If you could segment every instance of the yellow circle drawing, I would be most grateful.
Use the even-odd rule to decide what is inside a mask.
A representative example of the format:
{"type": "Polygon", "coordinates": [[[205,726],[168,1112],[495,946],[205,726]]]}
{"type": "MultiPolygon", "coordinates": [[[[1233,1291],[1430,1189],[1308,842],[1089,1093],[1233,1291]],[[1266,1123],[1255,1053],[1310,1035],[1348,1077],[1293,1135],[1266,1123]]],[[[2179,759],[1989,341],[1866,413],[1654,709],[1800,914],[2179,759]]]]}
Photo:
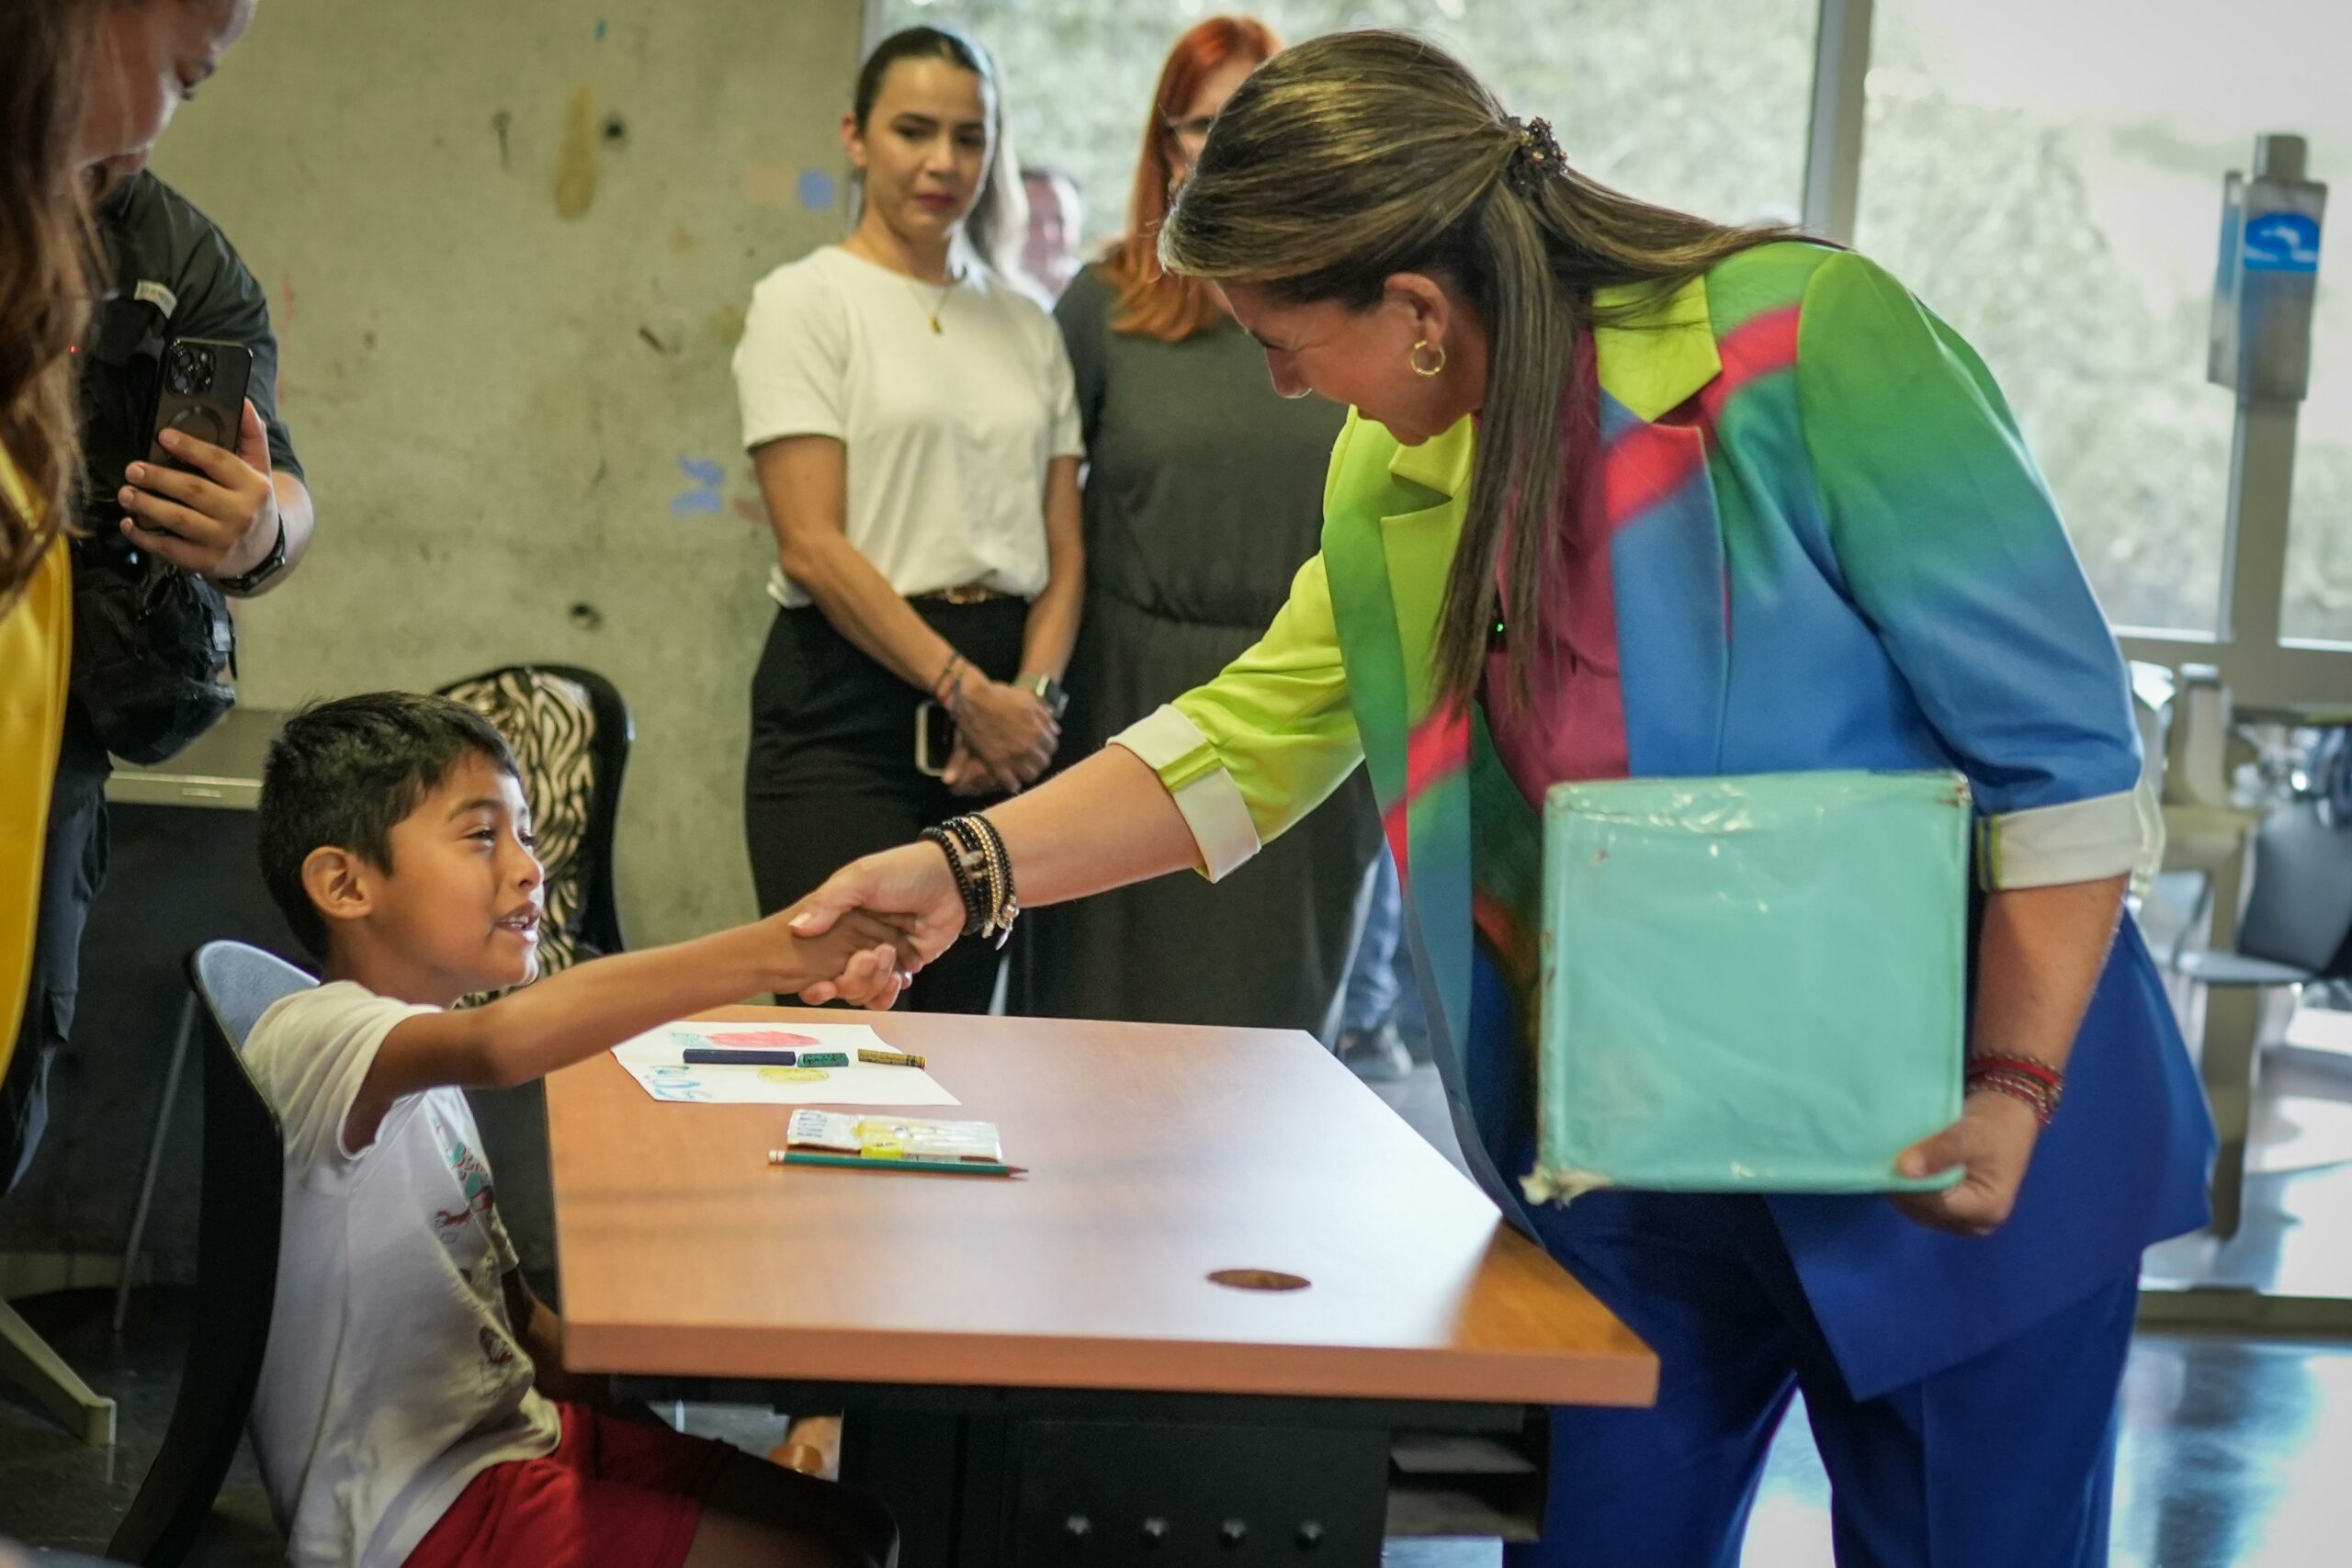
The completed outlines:
{"type": "Polygon", "coordinates": [[[777,1083],[810,1083],[826,1081],[830,1075],[826,1070],[815,1068],[770,1066],[759,1069],[760,1077],[766,1081],[777,1083]]]}

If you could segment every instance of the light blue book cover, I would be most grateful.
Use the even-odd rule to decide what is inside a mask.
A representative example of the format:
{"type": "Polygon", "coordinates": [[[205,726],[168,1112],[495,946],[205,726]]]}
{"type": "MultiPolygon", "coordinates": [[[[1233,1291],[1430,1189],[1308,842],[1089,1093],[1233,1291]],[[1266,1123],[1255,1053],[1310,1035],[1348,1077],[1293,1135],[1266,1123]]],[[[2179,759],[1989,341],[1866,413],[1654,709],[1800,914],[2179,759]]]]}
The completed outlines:
{"type": "Polygon", "coordinates": [[[1635,779],[1556,785],[1546,795],[1538,1167],[1526,1182],[1532,1197],[1566,1199],[1600,1185],[1677,1191],[1866,1192],[1948,1187],[1955,1175],[1909,1180],[1894,1173],[1900,1153],[1958,1119],[1962,1097],[1971,799],[1958,773],[1826,772],[1727,778],[1635,779]]]}

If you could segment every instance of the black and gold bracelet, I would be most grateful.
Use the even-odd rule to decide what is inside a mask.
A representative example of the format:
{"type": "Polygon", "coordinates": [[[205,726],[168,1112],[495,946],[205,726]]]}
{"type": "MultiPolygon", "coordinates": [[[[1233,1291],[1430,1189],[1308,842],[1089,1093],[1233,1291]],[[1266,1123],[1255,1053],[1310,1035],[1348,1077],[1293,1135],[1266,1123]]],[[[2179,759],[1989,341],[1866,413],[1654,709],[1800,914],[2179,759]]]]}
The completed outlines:
{"type": "Polygon", "coordinates": [[[983,817],[968,815],[949,819],[922,836],[938,843],[948,854],[966,904],[966,935],[977,934],[1001,949],[1019,913],[1009,854],[995,826],[983,817]]]}
{"type": "Polygon", "coordinates": [[[966,913],[961,935],[969,936],[980,931],[992,903],[982,892],[971,862],[973,858],[957,837],[943,827],[932,827],[922,829],[919,837],[940,847],[946,858],[966,913]]]}
{"type": "Polygon", "coordinates": [[[977,818],[968,816],[954,819],[947,824],[972,858],[976,880],[981,892],[984,915],[978,934],[984,941],[998,935],[997,916],[1004,898],[1004,875],[984,835],[976,825],[977,818]]]}
{"type": "Polygon", "coordinates": [[[974,815],[967,819],[982,839],[995,873],[996,895],[991,919],[996,929],[998,947],[1002,947],[1020,911],[1009,854],[1001,834],[992,822],[984,816],[974,815]]]}

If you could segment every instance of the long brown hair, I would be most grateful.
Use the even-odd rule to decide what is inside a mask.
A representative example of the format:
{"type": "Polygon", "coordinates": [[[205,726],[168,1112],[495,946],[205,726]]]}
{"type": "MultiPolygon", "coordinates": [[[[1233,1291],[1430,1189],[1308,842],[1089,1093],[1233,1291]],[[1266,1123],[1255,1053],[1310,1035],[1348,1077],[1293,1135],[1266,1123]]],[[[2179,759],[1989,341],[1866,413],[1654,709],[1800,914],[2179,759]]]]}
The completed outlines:
{"type": "Polygon", "coordinates": [[[0,449],[21,475],[26,493],[23,506],[0,497],[0,614],[5,612],[69,522],[69,493],[80,468],[72,354],[92,297],[94,248],[86,199],[73,164],[96,17],[105,0],[8,0],[0,12],[0,449]]]}
{"type": "MultiPolygon", "coordinates": [[[[1445,276],[1466,294],[1487,327],[1489,368],[1464,528],[1444,593],[1432,671],[1442,697],[1466,701],[1476,694],[1498,604],[1498,570],[1508,554],[1506,619],[1513,628],[1535,625],[1555,571],[1572,367],[1579,340],[1600,317],[1594,291],[1613,285],[1651,284],[1661,293],[1752,246],[1787,235],[1781,228],[1736,228],[1636,200],[1563,166],[1531,177],[1526,135],[1466,67],[1427,41],[1399,33],[1371,30],[1321,37],[1282,52],[1255,73],[1227,105],[1160,231],[1159,253],[1169,267],[1208,279],[1251,283],[1286,304],[1332,301],[1360,310],[1380,299],[1387,277],[1407,271],[1445,276]]],[[[1507,702],[1526,699],[1528,636],[1509,639],[1507,702]]]]}
{"type": "Polygon", "coordinates": [[[1120,295],[1111,323],[1115,331],[1170,342],[1182,341],[1216,322],[1223,310],[1205,280],[1162,267],[1158,254],[1158,235],[1169,210],[1175,167],[1170,157],[1171,121],[1185,111],[1207,76],[1235,58],[1261,64],[1281,50],[1280,39],[1268,25],[1250,17],[1219,15],[1195,25],[1176,41],[1165,62],[1147,116],[1125,233],[1105,250],[1101,266],[1120,295]]]}

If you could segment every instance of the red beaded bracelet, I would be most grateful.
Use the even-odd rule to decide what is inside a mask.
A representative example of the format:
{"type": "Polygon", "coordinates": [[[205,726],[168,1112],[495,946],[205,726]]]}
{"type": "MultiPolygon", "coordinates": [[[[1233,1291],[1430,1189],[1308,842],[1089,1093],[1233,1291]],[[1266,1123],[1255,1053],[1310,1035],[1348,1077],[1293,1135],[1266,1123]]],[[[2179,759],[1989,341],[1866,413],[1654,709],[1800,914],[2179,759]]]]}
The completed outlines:
{"type": "Polygon", "coordinates": [[[1996,1054],[1984,1054],[1971,1056],[1964,1076],[1964,1087],[1970,1093],[1980,1089],[2003,1094],[2030,1106],[2041,1125],[2049,1125],[2064,1094],[2064,1074],[2061,1069],[2031,1058],[1996,1054]]]}

